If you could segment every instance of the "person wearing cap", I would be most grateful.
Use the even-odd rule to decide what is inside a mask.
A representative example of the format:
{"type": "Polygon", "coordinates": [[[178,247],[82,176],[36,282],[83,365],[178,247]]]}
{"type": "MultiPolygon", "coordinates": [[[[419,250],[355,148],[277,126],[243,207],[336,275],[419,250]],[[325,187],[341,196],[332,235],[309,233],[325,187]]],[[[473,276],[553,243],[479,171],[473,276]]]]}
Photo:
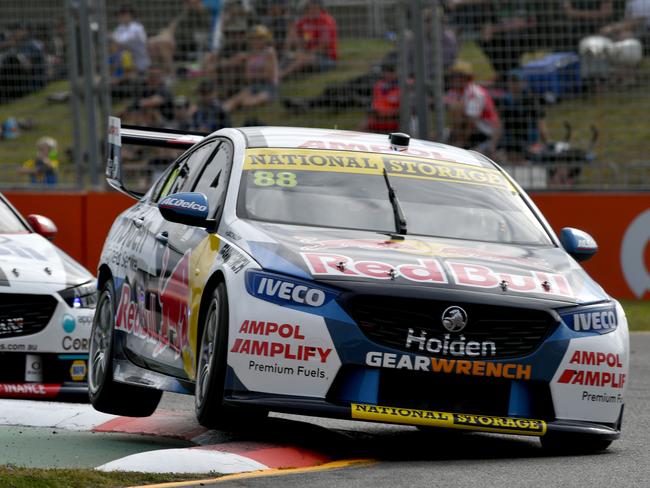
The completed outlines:
{"type": "Polygon", "coordinates": [[[273,38],[269,29],[262,25],[257,25],[252,30],[249,36],[250,51],[243,57],[244,67],[244,75],[246,86],[233,96],[224,102],[223,106],[226,111],[231,112],[239,108],[246,108],[261,105],[274,100],[277,96],[279,73],[277,54],[273,45],[273,38]]]}
{"type": "Polygon", "coordinates": [[[130,5],[123,5],[118,12],[118,25],[111,35],[112,41],[116,43],[120,49],[127,50],[130,54],[136,69],[140,72],[145,72],[149,67],[151,63],[147,48],[147,34],[142,24],[136,20],[135,11],[130,5]]]}
{"type": "Polygon", "coordinates": [[[495,153],[501,134],[501,122],[494,102],[488,91],[474,81],[472,65],[464,61],[458,61],[450,68],[449,75],[451,86],[446,98],[449,105],[450,127],[450,133],[449,140],[450,144],[467,149],[477,149],[491,154],[495,153]]]}
{"type": "Polygon", "coordinates": [[[335,67],[337,59],[337,25],[333,17],[326,11],[322,0],[304,0],[301,5],[302,16],[297,20],[288,33],[285,44],[285,51],[289,60],[288,64],[281,71],[281,79],[294,73],[306,71],[325,71],[335,67]]]}

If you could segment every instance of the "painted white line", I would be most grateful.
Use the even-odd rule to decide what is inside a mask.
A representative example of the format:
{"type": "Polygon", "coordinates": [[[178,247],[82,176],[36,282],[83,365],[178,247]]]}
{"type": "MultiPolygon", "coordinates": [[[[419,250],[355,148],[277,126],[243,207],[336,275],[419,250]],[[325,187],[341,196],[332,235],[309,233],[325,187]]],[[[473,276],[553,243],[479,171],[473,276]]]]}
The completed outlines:
{"type": "Polygon", "coordinates": [[[91,405],[85,404],[63,403],[21,400],[0,400],[0,425],[59,428],[70,430],[90,430],[96,426],[115,418],[116,416],[102,413],[95,410],[91,405]]]}
{"type": "Polygon", "coordinates": [[[240,455],[217,451],[177,448],[179,449],[166,449],[134,454],[110,462],[95,468],[101,471],[115,471],[161,473],[216,473],[229,474],[269,469],[266,465],[240,455]]]}

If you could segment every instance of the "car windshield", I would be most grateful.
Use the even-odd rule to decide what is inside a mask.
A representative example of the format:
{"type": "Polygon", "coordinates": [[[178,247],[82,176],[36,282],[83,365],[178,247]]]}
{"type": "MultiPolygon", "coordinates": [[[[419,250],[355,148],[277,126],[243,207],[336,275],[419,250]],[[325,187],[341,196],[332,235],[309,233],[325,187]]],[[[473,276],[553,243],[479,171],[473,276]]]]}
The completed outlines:
{"type": "Polygon", "coordinates": [[[401,154],[383,154],[358,152],[276,148],[272,149],[247,149],[238,202],[238,214],[241,218],[289,224],[368,230],[394,234],[397,230],[395,207],[389,198],[388,183],[393,187],[406,221],[408,234],[504,243],[547,245],[552,244],[543,227],[516,190],[500,172],[490,167],[419,158],[401,154]]]}
{"type": "Polygon", "coordinates": [[[0,233],[24,233],[28,232],[28,230],[12,210],[5,202],[0,199],[0,233]]]}

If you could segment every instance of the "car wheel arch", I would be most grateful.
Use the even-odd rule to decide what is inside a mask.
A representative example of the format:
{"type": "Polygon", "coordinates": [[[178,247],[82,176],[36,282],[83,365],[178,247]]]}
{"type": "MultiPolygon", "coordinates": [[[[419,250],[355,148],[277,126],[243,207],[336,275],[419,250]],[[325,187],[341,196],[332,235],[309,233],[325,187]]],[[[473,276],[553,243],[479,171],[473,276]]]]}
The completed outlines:
{"type": "MultiPolygon", "coordinates": [[[[208,311],[210,300],[214,291],[219,284],[222,283],[226,284],[225,276],[221,270],[216,270],[207,281],[204,287],[201,298],[198,321],[197,334],[197,351],[198,349],[198,342],[200,342],[203,332],[205,317],[208,311]]],[[[195,366],[198,366],[198,353],[195,362],[196,362],[195,366]]]]}

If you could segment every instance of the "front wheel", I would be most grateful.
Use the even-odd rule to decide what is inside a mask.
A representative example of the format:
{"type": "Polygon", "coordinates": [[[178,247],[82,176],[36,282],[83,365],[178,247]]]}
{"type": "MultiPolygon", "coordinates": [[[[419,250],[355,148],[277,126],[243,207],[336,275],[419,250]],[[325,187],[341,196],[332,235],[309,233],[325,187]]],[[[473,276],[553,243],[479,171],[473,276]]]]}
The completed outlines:
{"type": "Polygon", "coordinates": [[[224,283],[219,283],[212,293],[206,311],[203,315],[203,330],[199,347],[199,354],[195,387],[195,411],[199,424],[209,428],[229,430],[238,430],[253,420],[258,420],[266,416],[267,412],[260,410],[251,410],[241,407],[228,406],[223,404],[223,396],[227,366],[228,324],[228,304],[226,288],[224,283]]]}
{"type": "Polygon", "coordinates": [[[134,417],[141,417],[150,416],[156,409],[161,397],[162,392],[158,390],[115,382],[113,378],[113,354],[115,310],[113,287],[112,281],[108,280],[102,287],[94,317],[91,332],[89,350],[89,363],[88,382],[89,398],[94,408],[99,411],[111,414],[134,417]]]}

